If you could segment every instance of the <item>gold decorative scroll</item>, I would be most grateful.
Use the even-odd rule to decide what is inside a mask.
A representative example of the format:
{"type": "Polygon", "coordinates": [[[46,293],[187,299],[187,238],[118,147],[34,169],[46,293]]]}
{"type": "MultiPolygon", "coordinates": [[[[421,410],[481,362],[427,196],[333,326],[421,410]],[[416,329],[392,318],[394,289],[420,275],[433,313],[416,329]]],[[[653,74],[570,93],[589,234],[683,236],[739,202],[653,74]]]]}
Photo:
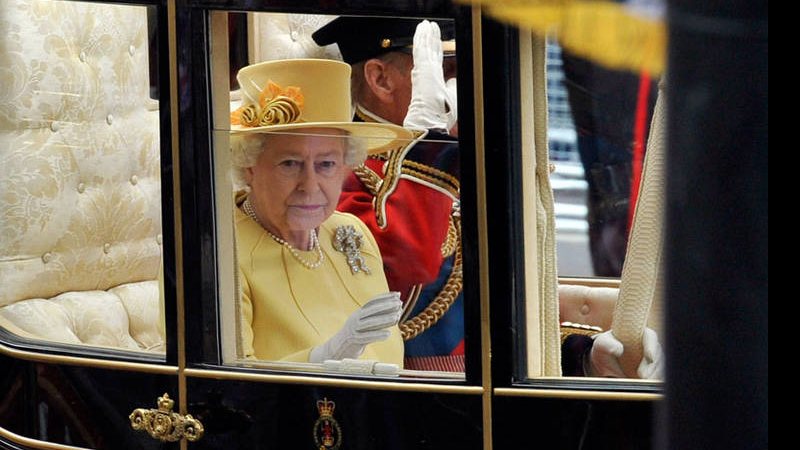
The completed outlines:
{"type": "Polygon", "coordinates": [[[129,416],[131,427],[135,430],[146,430],[150,436],[163,442],[175,442],[183,438],[193,442],[198,440],[203,436],[204,428],[200,421],[194,418],[189,414],[183,416],[172,411],[175,402],[166,394],[158,398],[157,403],[158,409],[136,408],[129,416]]]}

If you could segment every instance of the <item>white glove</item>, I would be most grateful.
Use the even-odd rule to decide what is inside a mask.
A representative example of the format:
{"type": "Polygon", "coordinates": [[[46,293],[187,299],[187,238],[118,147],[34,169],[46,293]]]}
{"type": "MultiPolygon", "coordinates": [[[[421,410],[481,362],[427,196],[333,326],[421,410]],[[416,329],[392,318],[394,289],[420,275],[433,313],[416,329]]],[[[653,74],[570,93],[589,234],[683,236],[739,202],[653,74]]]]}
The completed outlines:
{"type": "Polygon", "coordinates": [[[650,328],[646,328],[643,337],[643,357],[637,369],[637,373],[641,379],[663,379],[664,375],[664,354],[656,332],[650,328]]]}
{"type": "MultiPolygon", "coordinates": [[[[624,346],[613,334],[611,330],[593,336],[594,341],[590,356],[590,376],[623,378],[627,377],[620,364],[619,359],[624,351],[624,346]]],[[[645,328],[642,342],[643,348],[643,357],[637,369],[638,376],[643,379],[663,379],[664,355],[656,333],[651,328],[645,328]]]]}
{"type": "Polygon", "coordinates": [[[447,113],[448,123],[448,130],[452,129],[457,123],[458,114],[457,97],[457,78],[453,77],[445,81],[447,100],[447,105],[450,109],[447,113]]]}
{"type": "Polygon", "coordinates": [[[425,129],[437,129],[446,132],[456,123],[456,114],[455,97],[450,98],[445,82],[442,65],[443,61],[443,53],[440,30],[437,23],[424,20],[417,25],[413,42],[413,53],[414,65],[411,73],[412,81],[412,98],[403,125],[408,128],[425,129]]]}
{"type": "Polygon", "coordinates": [[[361,355],[368,344],[388,339],[390,332],[389,328],[397,324],[402,312],[402,303],[398,292],[389,292],[375,297],[359,309],[350,315],[340,330],[324,343],[312,349],[309,356],[309,362],[321,363],[327,360],[340,360],[346,358],[356,359],[361,355]]]}

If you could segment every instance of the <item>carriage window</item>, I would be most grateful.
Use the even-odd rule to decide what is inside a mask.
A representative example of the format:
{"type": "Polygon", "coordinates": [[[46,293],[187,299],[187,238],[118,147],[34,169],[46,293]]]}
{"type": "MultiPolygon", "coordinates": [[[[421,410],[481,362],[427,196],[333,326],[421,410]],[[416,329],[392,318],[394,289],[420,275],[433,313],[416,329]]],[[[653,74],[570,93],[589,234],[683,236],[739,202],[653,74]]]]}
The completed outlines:
{"type": "MultiPolygon", "coordinates": [[[[458,139],[453,21],[392,18],[253,13],[246,18],[249,66],[230,67],[233,41],[212,44],[221,49],[213,61],[216,187],[221,281],[223,362],[252,367],[388,376],[419,376],[464,379],[464,362],[460,224],[458,139]],[[228,73],[237,73],[238,89],[228,81],[228,73]]],[[[212,36],[228,36],[224,29],[230,21],[222,14],[212,14],[212,36]]]]}
{"type": "MultiPolygon", "coordinates": [[[[551,214],[555,219],[555,242],[548,242],[545,234],[534,244],[526,233],[526,264],[537,268],[543,276],[526,278],[526,362],[521,377],[552,376],[658,379],[663,375],[663,354],[661,346],[660,268],[663,184],[663,139],[648,143],[650,133],[662,133],[664,120],[656,105],[659,94],[658,81],[646,71],[610,66],[564,46],[554,37],[546,39],[522,33],[522,48],[532,48],[534,69],[539,58],[546,74],[539,79],[533,69],[533,96],[546,95],[548,110],[548,155],[522,156],[533,168],[549,163],[549,180],[554,203],[544,203],[538,193],[547,188],[540,171],[529,171],[525,184],[526,221],[540,221],[551,214]],[[554,269],[559,276],[558,286],[546,273],[554,269]],[[645,167],[649,167],[647,183],[640,183],[645,167]],[[559,267],[547,268],[556,259],[559,267]]],[[[525,230],[538,229],[529,224],[525,230]]]]}
{"type": "Polygon", "coordinates": [[[558,233],[557,247],[560,277],[605,277],[620,278],[641,177],[648,132],[657,94],[657,81],[646,73],[611,69],[562,48],[554,38],[547,42],[546,50],[549,151],[555,169],[551,179],[555,200],[556,229],[558,233]]]}
{"type": "Polygon", "coordinates": [[[150,97],[148,7],[42,0],[4,0],[0,15],[4,43],[0,49],[4,87],[0,104],[0,285],[0,324],[4,338],[17,338],[163,356],[165,349],[163,305],[160,271],[162,256],[159,120],[158,102],[150,97]]]}

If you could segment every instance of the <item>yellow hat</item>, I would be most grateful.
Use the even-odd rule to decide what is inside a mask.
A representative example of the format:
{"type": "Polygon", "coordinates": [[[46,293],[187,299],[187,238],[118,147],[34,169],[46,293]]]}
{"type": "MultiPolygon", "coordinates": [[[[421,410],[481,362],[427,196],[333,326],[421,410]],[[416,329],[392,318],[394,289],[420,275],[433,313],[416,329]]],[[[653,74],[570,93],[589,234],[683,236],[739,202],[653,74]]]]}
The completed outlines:
{"type": "Polygon", "coordinates": [[[352,122],[352,108],[350,90],[350,65],[339,61],[318,59],[291,59],[262,62],[244,67],[236,75],[242,92],[242,106],[231,114],[231,128],[232,138],[257,133],[295,132],[307,128],[329,128],[343,130],[351,136],[363,138],[369,154],[383,152],[400,146],[414,138],[415,133],[397,125],[385,123],[370,123],[352,122]]]}

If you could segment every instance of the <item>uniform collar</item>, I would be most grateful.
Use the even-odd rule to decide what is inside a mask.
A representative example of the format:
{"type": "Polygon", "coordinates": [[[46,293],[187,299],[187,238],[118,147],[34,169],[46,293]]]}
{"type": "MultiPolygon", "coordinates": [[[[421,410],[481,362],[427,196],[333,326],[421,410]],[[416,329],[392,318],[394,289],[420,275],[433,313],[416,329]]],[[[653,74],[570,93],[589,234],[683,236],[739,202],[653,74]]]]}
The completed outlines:
{"type": "Polygon", "coordinates": [[[371,123],[384,123],[389,124],[389,121],[370,111],[361,105],[356,103],[355,112],[355,117],[354,121],[359,121],[371,123]]]}

